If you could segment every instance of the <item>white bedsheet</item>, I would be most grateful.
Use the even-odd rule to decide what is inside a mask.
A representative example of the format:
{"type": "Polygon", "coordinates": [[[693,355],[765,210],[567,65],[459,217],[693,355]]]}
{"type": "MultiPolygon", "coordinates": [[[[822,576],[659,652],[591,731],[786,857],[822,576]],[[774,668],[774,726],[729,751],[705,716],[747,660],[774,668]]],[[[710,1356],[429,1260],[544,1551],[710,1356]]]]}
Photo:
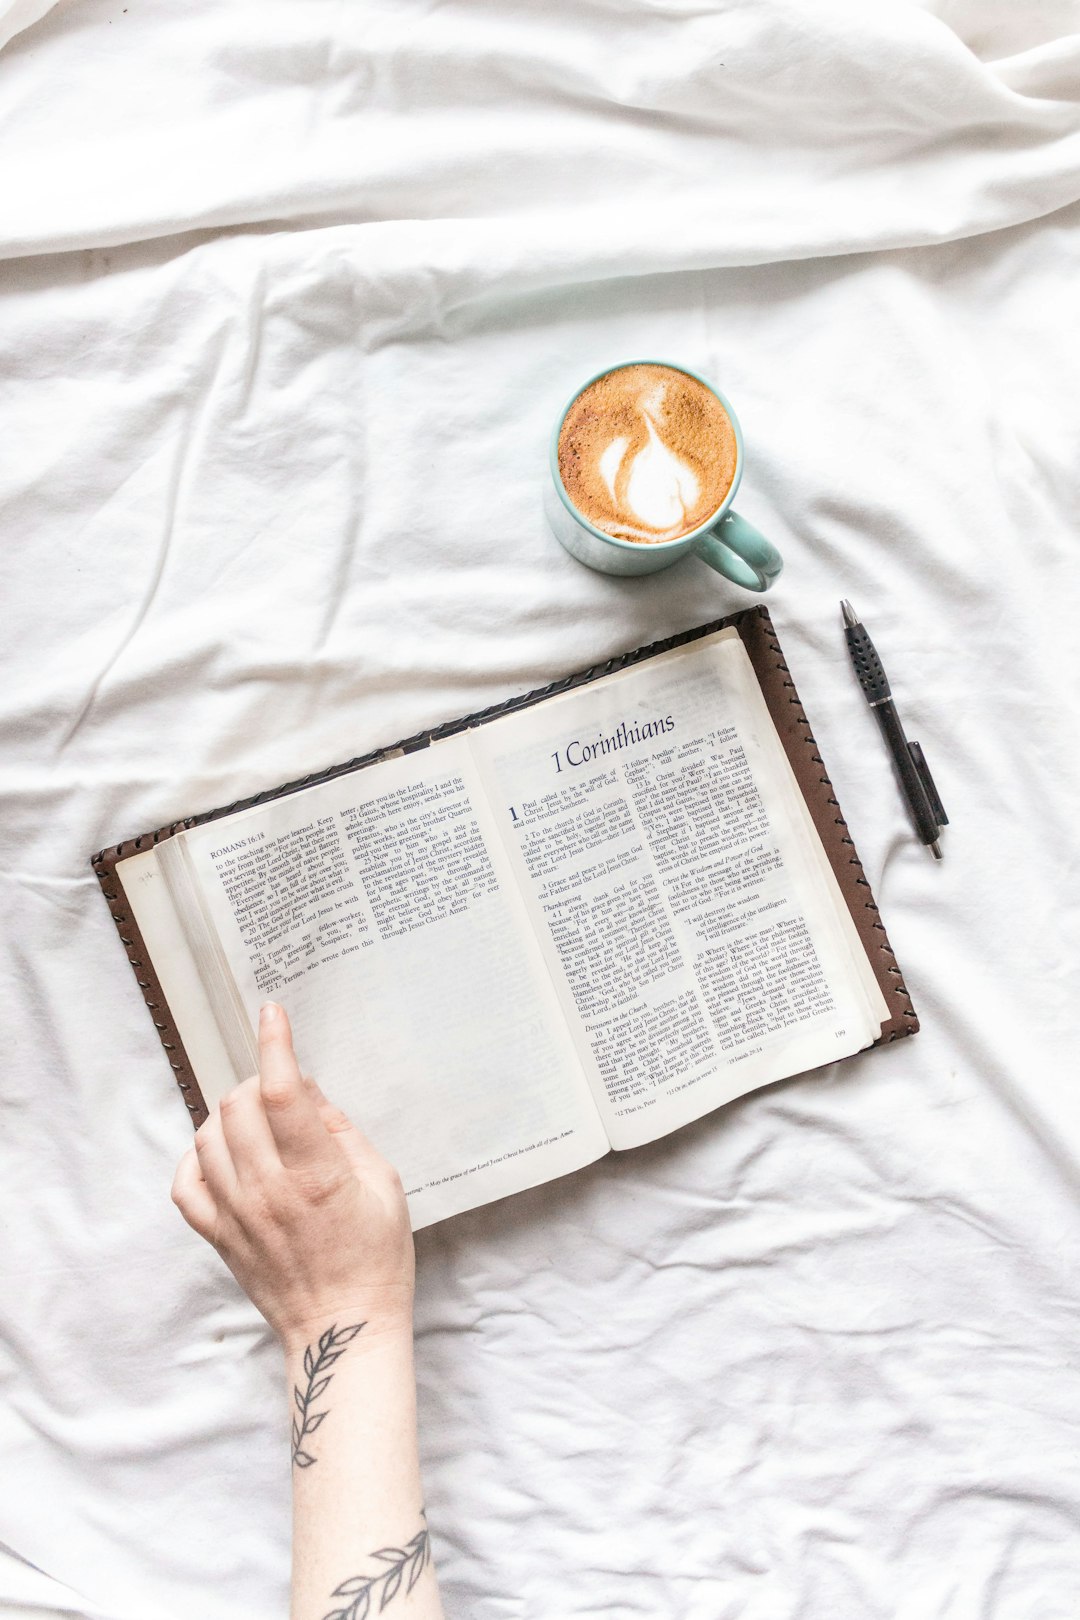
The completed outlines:
{"type": "Polygon", "coordinates": [[[0,206],[0,549],[4,1053],[0,1180],[0,1613],[91,1620],[270,1620],[288,1610],[287,1411],[278,1354],[259,1317],[167,1200],[189,1127],[86,859],[97,846],[342,758],[749,601],[694,560],[645,582],[589,574],[544,529],[538,492],[551,417],[580,378],[619,358],[666,355],[712,375],[740,410],[749,451],[740,507],[788,557],[770,605],[925,1027],[916,1039],[758,1094],[664,1142],[420,1235],[418,1357],[428,1507],[450,1620],[676,1615],[682,1620],[1074,1620],[1080,1589],[1077,1026],[1078,690],[1080,7],[1073,1],[850,0],[393,0],[10,1],[1,7],[0,206]],[[844,595],[864,613],[953,818],[940,867],[913,841],[875,729],[847,666],[837,605],[844,595]]]}

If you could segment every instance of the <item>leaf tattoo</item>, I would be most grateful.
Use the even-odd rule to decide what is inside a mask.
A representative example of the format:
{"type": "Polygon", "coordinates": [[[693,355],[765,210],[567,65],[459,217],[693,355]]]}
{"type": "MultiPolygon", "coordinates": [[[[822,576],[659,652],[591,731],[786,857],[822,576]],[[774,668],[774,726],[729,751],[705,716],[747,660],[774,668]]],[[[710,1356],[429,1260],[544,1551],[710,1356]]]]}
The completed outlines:
{"type": "Polygon", "coordinates": [[[411,1593],[431,1559],[429,1531],[425,1525],[404,1547],[384,1547],[368,1555],[389,1566],[370,1575],[358,1575],[350,1578],[333,1590],[332,1597],[350,1599],[348,1603],[327,1613],[322,1620],[367,1620],[370,1615],[382,1612],[398,1593],[404,1581],[406,1595],[411,1593]],[[372,1607],[377,1595],[379,1600],[376,1608],[372,1607]]]}
{"type": "Polygon", "coordinates": [[[326,1330],[317,1341],[318,1355],[313,1354],[314,1347],[309,1345],[305,1350],[303,1364],[308,1386],[302,1391],[300,1385],[294,1386],[294,1401],[298,1414],[292,1420],[292,1462],[300,1468],[310,1467],[317,1459],[302,1446],[305,1439],[316,1431],[328,1414],[326,1410],[315,1413],[311,1412],[311,1405],[323,1395],[332,1377],[328,1370],[345,1353],[345,1348],[359,1333],[366,1324],[362,1323],[339,1329],[335,1325],[326,1330]]]}

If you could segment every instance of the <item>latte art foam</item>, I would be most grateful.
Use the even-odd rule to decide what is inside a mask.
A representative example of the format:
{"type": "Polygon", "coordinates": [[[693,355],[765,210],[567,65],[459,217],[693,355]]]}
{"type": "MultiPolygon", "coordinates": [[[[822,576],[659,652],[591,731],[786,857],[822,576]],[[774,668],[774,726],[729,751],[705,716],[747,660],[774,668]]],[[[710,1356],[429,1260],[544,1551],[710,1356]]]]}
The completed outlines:
{"type": "Polygon", "coordinates": [[[593,382],[575,399],[564,419],[558,441],[559,472],[570,501],[591,524],[618,538],[641,543],[657,543],[678,538],[703,524],[722,504],[736,473],[737,447],[733,424],[718,398],[697,379],[676,369],[655,364],[637,364],[615,369],[593,382]]]}

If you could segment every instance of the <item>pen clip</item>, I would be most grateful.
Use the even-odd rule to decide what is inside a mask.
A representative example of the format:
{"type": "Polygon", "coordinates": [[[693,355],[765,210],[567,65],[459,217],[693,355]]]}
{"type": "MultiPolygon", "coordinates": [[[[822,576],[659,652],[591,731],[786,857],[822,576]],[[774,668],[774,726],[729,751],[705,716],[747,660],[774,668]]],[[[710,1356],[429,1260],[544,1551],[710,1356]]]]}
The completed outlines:
{"type": "Polygon", "coordinates": [[[926,761],[920,743],[909,740],[907,744],[909,755],[925,790],[932,812],[939,826],[948,825],[948,818],[926,761]]]}

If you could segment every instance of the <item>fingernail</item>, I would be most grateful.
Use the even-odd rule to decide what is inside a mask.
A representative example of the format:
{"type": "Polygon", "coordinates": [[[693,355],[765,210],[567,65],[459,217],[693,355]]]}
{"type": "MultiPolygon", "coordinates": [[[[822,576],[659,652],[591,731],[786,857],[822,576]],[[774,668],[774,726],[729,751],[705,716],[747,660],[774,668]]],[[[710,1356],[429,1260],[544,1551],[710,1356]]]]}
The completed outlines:
{"type": "Polygon", "coordinates": [[[280,1010],[278,1004],[271,1002],[267,1002],[262,1005],[260,1012],[260,1030],[265,1031],[270,1029],[276,1021],[280,1010]]]}

